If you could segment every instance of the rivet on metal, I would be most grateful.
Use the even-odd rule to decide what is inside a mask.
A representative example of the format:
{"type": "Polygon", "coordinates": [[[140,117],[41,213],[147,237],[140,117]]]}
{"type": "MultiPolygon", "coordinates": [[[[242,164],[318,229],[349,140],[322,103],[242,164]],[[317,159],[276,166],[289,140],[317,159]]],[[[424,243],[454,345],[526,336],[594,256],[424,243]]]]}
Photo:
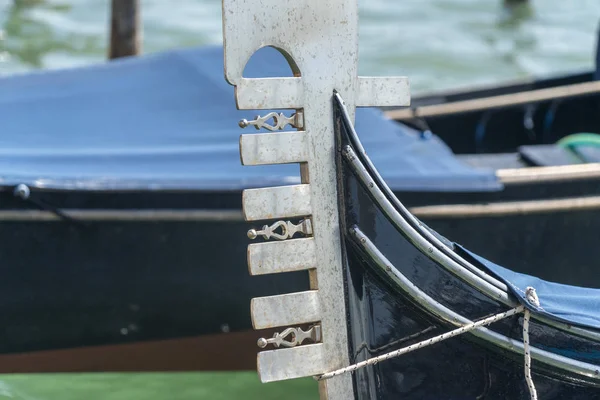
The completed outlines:
{"type": "Polygon", "coordinates": [[[265,239],[269,239],[274,238],[274,239],[283,240],[291,238],[297,233],[301,233],[305,235],[312,235],[312,225],[310,219],[305,219],[294,225],[291,221],[278,221],[270,226],[264,225],[261,230],[250,229],[246,235],[251,239],[255,239],[259,236],[261,236],[265,239]],[[281,227],[281,234],[275,231],[281,227]]]}
{"type": "Polygon", "coordinates": [[[346,145],[342,150],[342,155],[347,159],[350,161],[353,161],[354,159],[353,153],[350,147],[351,146],[346,145]]]}
{"type": "Polygon", "coordinates": [[[277,347],[294,347],[300,344],[305,340],[310,340],[315,343],[321,340],[321,325],[315,325],[306,331],[304,331],[300,328],[288,328],[280,333],[275,333],[272,338],[268,339],[262,338],[258,339],[257,344],[260,348],[264,348],[268,345],[271,344],[277,347]],[[285,340],[288,336],[291,340],[285,340]]]}
{"type": "Polygon", "coordinates": [[[249,121],[244,119],[239,122],[240,128],[245,128],[252,125],[258,130],[262,128],[265,128],[271,131],[282,130],[288,125],[301,130],[304,126],[303,112],[299,111],[288,117],[282,113],[271,112],[262,117],[260,115],[256,116],[254,120],[249,121]],[[273,119],[273,124],[267,124],[268,119],[273,119]]]}

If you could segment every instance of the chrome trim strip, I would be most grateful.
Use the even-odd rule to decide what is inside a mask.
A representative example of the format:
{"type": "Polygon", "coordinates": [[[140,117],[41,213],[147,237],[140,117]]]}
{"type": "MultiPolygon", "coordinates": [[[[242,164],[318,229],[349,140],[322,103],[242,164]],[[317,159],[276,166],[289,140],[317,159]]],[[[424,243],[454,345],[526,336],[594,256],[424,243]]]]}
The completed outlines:
{"type": "MultiPolygon", "coordinates": [[[[429,312],[447,323],[459,327],[473,322],[441,304],[422,291],[398,270],[357,227],[353,227],[349,230],[357,245],[361,247],[376,263],[380,270],[385,274],[409,296],[429,312]]],[[[530,351],[532,356],[535,360],[551,366],[590,378],[600,384],[600,366],[578,361],[531,346],[530,351]]],[[[472,334],[497,346],[514,353],[523,354],[524,350],[522,342],[515,340],[486,328],[481,327],[474,330],[472,334]]]]}
{"type": "Polygon", "coordinates": [[[446,116],[461,113],[510,107],[515,107],[521,105],[574,97],[600,94],[600,82],[590,81],[586,82],[564,85],[547,88],[537,89],[514,93],[496,95],[476,98],[423,106],[413,109],[400,109],[386,112],[385,115],[389,118],[396,120],[404,120],[422,117],[446,116]]]}
{"type": "MultiPolygon", "coordinates": [[[[353,167],[355,163],[358,168],[355,172],[358,178],[374,197],[377,203],[396,227],[406,234],[411,242],[421,249],[427,249],[424,253],[438,262],[445,268],[486,295],[498,299],[508,306],[514,307],[518,304],[508,295],[508,289],[506,285],[473,265],[457,254],[426,229],[420,221],[405,208],[382,178],[366,153],[350,121],[340,96],[336,97],[351,134],[351,142],[359,150],[373,175],[372,177],[358,158],[352,147],[348,146],[350,153],[354,155],[353,160],[348,160],[353,167]],[[406,215],[406,219],[397,211],[401,210],[406,215]],[[375,184],[369,185],[373,180],[375,184]]],[[[585,329],[557,321],[538,314],[532,314],[533,318],[547,325],[591,340],[600,341],[600,331],[585,329]]]]}
{"type": "MultiPolygon", "coordinates": [[[[500,301],[511,308],[519,304],[508,295],[508,289],[505,284],[503,289],[493,284],[496,279],[476,267],[442,244],[445,248],[454,253],[455,257],[450,256],[428,242],[431,233],[422,228],[422,224],[415,219],[421,228],[422,232],[417,232],[395,208],[385,196],[377,184],[370,185],[372,182],[368,173],[350,146],[348,146],[346,158],[359,179],[373,197],[375,201],[396,228],[405,233],[408,240],[426,255],[437,262],[443,267],[484,294],[500,301]]],[[[538,314],[532,314],[533,318],[555,328],[600,342],[600,332],[590,330],[559,322],[538,314]]]]}
{"type": "Polygon", "coordinates": [[[483,204],[458,204],[446,205],[424,206],[415,207],[408,209],[416,216],[422,218],[464,218],[487,217],[497,217],[513,215],[528,215],[532,214],[576,211],[595,210],[600,208],[600,196],[588,196],[584,197],[557,199],[502,202],[483,204]]]}
{"type": "Polygon", "coordinates": [[[538,183],[579,179],[600,178],[600,163],[588,163],[586,164],[579,164],[563,166],[534,167],[507,169],[501,169],[495,172],[497,177],[503,184],[538,183]]]}
{"type": "MultiPolygon", "coordinates": [[[[419,233],[418,237],[424,237],[440,251],[453,260],[464,263],[464,260],[428,230],[424,228],[422,223],[408,211],[395,195],[380,175],[368,156],[360,141],[345,107],[343,101],[339,95],[335,96],[339,107],[344,117],[347,127],[350,131],[351,135],[350,140],[352,144],[363,157],[370,171],[366,173],[367,179],[362,182],[368,187],[367,181],[374,180],[377,187],[383,193],[384,201],[390,203],[393,210],[402,210],[407,217],[409,225],[416,228],[419,233]]],[[[508,291],[506,285],[493,277],[484,273],[477,268],[472,266],[466,268],[470,269],[473,273],[497,288],[504,292],[508,291]]],[[[361,161],[359,161],[361,168],[366,170],[361,161]]],[[[403,222],[406,220],[400,216],[403,222]]],[[[425,245],[429,248],[429,242],[425,245]]]]}
{"type": "MultiPolygon", "coordinates": [[[[463,270],[463,267],[421,237],[414,227],[410,225],[386,198],[382,191],[379,189],[378,185],[371,181],[369,174],[358,158],[355,152],[350,146],[346,146],[342,151],[343,155],[360,182],[364,185],[366,189],[374,198],[374,200],[388,218],[396,228],[405,233],[409,241],[422,252],[432,259],[441,264],[452,273],[475,287],[484,294],[500,300],[506,304],[513,306],[518,305],[515,301],[509,298],[507,286],[495,278],[486,274],[479,269],[471,265],[467,267],[471,273],[466,274],[463,270]]],[[[420,222],[417,223],[422,226],[420,222]]]]}
{"type": "MultiPolygon", "coordinates": [[[[146,210],[100,210],[96,209],[92,210],[78,209],[62,209],[61,212],[74,220],[99,221],[107,220],[112,221],[199,221],[207,222],[210,221],[244,221],[241,210],[211,210],[207,209],[171,210],[152,209],[146,210]]],[[[63,221],[63,218],[50,211],[32,210],[2,210],[0,213],[0,221],[23,221],[27,222],[40,221],[63,221]]]]}

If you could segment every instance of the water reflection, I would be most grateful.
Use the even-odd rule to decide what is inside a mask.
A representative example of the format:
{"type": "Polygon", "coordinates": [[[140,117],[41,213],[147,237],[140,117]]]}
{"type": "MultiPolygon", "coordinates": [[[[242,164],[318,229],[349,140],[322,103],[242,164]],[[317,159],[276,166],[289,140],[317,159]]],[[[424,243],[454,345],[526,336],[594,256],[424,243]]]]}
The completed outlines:
{"type": "MultiPolygon", "coordinates": [[[[510,0],[481,1],[477,0],[359,0],[359,72],[363,75],[406,75],[410,77],[412,93],[483,84],[492,84],[501,81],[559,74],[588,69],[592,66],[600,4],[599,0],[580,0],[577,7],[560,0],[517,2],[510,0]]],[[[2,74],[20,73],[39,68],[52,69],[106,62],[107,56],[110,0],[0,0],[0,29],[7,30],[4,47],[10,57],[0,68],[2,74]]],[[[179,48],[222,43],[221,11],[220,0],[177,0],[177,7],[164,0],[141,0],[142,7],[144,54],[179,48]]]]}
{"type": "Polygon", "coordinates": [[[47,56],[52,55],[69,54],[94,55],[103,49],[105,45],[99,36],[94,34],[89,34],[60,23],[63,15],[71,11],[71,5],[67,3],[55,2],[50,2],[46,0],[14,0],[6,2],[4,9],[0,11],[2,15],[0,30],[4,34],[1,42],[0,53],[5,52],[5,61],[9,68],[13,65],[25,66],[29,69],[45,68],[48,63],[47,56]]]}

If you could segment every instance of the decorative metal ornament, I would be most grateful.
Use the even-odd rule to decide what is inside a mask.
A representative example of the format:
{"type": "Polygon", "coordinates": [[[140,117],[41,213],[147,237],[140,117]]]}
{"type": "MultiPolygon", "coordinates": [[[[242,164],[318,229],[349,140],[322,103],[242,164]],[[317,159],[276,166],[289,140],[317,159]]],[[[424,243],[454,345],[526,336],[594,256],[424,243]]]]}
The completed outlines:
{"type": "Polygon", "coordinates": [[[265,239],[276,238],[274,239],[283,240],[291,238],[297,233],[301,233],[305,235],[312,235],[312,226],[309,218],[300,222],[296,225],[289,221],[286,222],[282,221],[278,221],[270,226],[264,225],[261,230],[256,230],[252,229],[248,231],[248,237],[251,239],[255,239],[259,236],[261,236],[265,239]],[[281,227],[281,234],[275,231],[281,227]]]}
{"type": "Polygon", "coordinates": [[[260,348],[264,348],[270,344],[274,345],[276,347],[294,347],[303,343],[304,340],[309,340],[313,342],[317,342],[321,340],[321,329],[320,325],[315,325],[306,331],[304,331],[300,328],[288,328],[280,333],[275,333],[272,338],[268,339],[262,338],[258,339],[257,344],[260,348]],[[287,336],[291,339],[286,340],[287,336]]]}
{"type": "Polygon", "coordinates": [[[290,125],[295,128],[300,129],[304,128],[303,114],[300,110],[289,117],[282,113],[278,113],[272,112],[262,117],[260,115],[256,116],[254,120],[249,121],[244,119],[239,122],[239,127],[244,128],[250,126],[254,126],[258,130],[265,128],[271,131],[282,130],[284,129],[286,125],[290,125]],[[269,119],[273,119],[274,125],[266,123],[269,119]]]}

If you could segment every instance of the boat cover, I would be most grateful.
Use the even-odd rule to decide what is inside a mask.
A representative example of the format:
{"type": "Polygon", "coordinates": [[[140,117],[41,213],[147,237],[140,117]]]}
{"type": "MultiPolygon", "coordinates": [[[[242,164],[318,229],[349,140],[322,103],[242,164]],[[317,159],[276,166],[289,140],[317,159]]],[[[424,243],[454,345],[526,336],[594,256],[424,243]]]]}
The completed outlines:
{"type": "Polygon", "coordinates": [[[455,243],[456,248],[473,259],[475,263],[480,265],[505,282],[511,291],[522,303],[533,311],[559,321],[590,328],[600,329],[600,289],[588,288],[569,285],[546,281],[537,277],[513,271],[498,265],[470,251],[455,243]],[[537,307],[526,300],[525,289],[530,286],[535,289],[540,302],[540,307],[537,307]]]}
{"type": "MultiPolygon", "coordinates": [[[[202,48],[184,49],[140,57],[115,60],[104,64],[65,70],[46,71],[0,78],[0,185],[7,186],[22,183],[35,187],[90,190],[148,189],[239,190],[245,188],[299,183],[299,165],[244,167],[240,163],[238,141],[240,133],[257,132],[252,127],[242,131],[237,124],[241,118],[253,119],[258,111],[237,111],[232,87],[225,81],[223,71],[223,50],[220,45],[202,48]]],[[[367,151],[392,189],[428,191],[488,191],[502,189],[493,171],[473,168],[456,159],[448,147],[436,136],[425,138],[407,127],[386,119],[377,108],[357,110],[356,123],[359,132],[369,132],[361,138],[367,151]]],[[[246,77],[291,76],[290,68],[280,54],[270,47],[255,53],[245,70],[246,77]]],[[[263,115],[271,110],[259,112],[263,115]]]]}

